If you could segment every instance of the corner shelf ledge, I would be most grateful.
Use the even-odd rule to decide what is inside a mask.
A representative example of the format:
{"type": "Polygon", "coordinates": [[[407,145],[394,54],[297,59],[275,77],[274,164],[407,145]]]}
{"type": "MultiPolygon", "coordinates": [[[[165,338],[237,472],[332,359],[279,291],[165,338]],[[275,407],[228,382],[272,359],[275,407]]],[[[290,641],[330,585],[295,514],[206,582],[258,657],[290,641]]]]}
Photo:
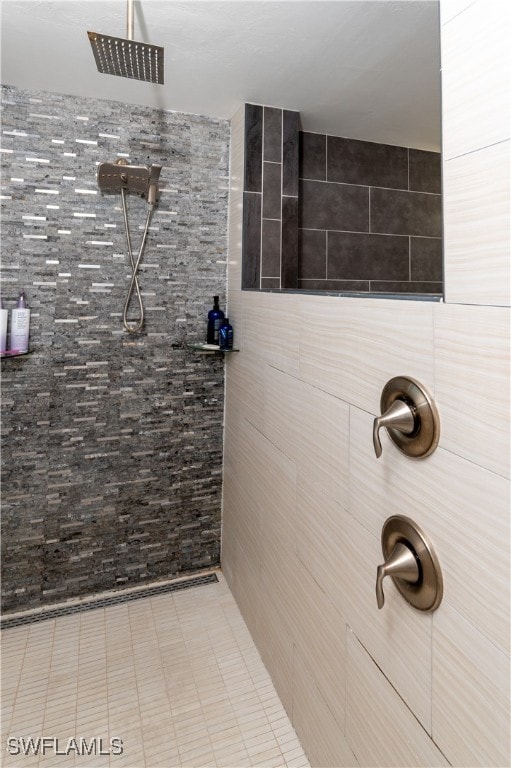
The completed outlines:
{"type": "Polygon", "coordinates": [[[33,350],[19,351],[11,351],[7,350],[9,351],[0,352],[0,355],[1,359],[5,359],[10,358],[31,354],[33,350]]]}
{"type": "Polygon", "coordinates": [[[195,350],[200,352],[213,354],[216,353],[222,353],[224,354],[233,352],[237,352],[240,350],[236,348],[228,349],[223,349],[216,345],[209,344],[205,343],[193,343],[188,345],[191,348],[195,350]]]}

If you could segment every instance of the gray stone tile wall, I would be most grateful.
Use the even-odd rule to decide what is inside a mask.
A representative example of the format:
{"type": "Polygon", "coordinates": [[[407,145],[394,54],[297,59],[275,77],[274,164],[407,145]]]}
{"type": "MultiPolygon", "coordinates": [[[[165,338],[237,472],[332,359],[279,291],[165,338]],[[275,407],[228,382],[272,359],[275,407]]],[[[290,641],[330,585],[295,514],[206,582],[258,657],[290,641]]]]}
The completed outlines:
{"type": "MultiPolygon", "coordinates": [[[[10,309],[21,287],[25,289],[31,311],[30,356],[2,360],[2,589],[4,610],[32,607],[80,595],[194,571],[219,562],[223,410],[223,357],[193,352],[186,344],[205,339],[207,312],[216,293],[225,304],[229,122],[105,101],[22,91],[5,85],[2,89],[2,297],[10,309]],[[119,195],[101,195],[96,184],[97,163],[126,157],[130,163],[161,163],[160,202],[154,214],[139,277],[146,313],[145,332],[131,337],[122,328],[122,310],[130,276],[119,195]]],[[[147,208],[142,198],[128,197],[132,244],[137,251],[147,208]]]]}

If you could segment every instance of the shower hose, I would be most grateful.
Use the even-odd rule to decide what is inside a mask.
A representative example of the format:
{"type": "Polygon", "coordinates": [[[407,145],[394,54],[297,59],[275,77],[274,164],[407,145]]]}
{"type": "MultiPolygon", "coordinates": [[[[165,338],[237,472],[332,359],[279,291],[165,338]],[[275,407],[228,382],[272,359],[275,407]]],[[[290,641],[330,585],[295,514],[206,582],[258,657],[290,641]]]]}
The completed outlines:
{"type": "Polygon", "coordinates": [[[154,206],[148,202],[148,210],[142,240],[136,261],[134,259],[129,230],[125,188],[121,187],[121,194],[126,237],[132,272],[131,280],[124,307],[123,318],[124,328],[130,333],[136,333],[141,330],[144,322],[144,309],[137,277],[138,270],[145,246],[150,221],[154,206]],[[134,291],[135,291],[139,307],[139,316],[138,320],[127,320],[128,306],[134,291]]]}

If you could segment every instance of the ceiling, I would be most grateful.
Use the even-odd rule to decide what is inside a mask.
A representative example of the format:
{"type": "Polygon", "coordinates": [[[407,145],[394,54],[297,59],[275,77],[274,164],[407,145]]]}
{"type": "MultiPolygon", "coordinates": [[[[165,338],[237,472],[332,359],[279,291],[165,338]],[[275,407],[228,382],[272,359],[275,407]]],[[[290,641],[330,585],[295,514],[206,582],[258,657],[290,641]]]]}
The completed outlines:
{"type": "Polygon", "coordinates": [[[165,46],[165,86],[155,85],[102,74],[97,71],[86,32],[91,31],[126,37],[126,1],[118,0],[1,0],[1,83],[27,89],[98,98],[229,119],[243,101],[300,110],[303,130],[438,151],[440,147],[440,69],[438,1],[434,0],[294,0],[266,2],[262,0],[212,1],[135,0],[135,39],[165,46]]]}

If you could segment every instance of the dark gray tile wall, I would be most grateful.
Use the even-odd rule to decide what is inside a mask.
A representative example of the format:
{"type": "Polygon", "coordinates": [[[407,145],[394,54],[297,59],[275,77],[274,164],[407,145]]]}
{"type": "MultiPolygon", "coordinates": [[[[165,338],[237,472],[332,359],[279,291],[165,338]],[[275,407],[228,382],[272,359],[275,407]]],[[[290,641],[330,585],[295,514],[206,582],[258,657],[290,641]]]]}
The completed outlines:
{"type": "Polygon", "coordinates": [[[442,293],[442,244],[440,154],[436,153],[300,131],[299,112],[247,104],[245,108],[245,173],[243,226],[242,288],[252,290],[305,289],[374,292],[442,293]]]}
{"type": "Polygon", "coordinates": [[[262,165],[261,161],[263,149],[263,111],[261,106],[248,104],[245,107],[245,168],[244,191],[262,193],[262,165]]]}
{"type": "Polygon", "coordinates": [[[441,155],[437,153],[413,149],[409,149],[409,189],[418,192],[427,192],[435,194],[441,194],[441,155]]]}
{"type": "Polygon", "coordinates": [[[261,272],[261,258],[262,228],[261,224],[262,214],[262,194],[258,192],[243,192],[243,225],[242,248],[242,288],[246,290],[256,290],[260,288],[261,272]]]}
{"type": "Polygon", "coordinates": [[[301,132],[300,137],[300,168],[298,284],[300,288],[312,290],[346,290],[379,292],[442,293],[442,245],[440,155],[436,153],[337,137],[301,132]]]}
{"type": "Polygon", "coordinates": [[[327,181],[345,184],[354,184],[366,186],[402,189],[408,189],[408,152],[406,148],[337,137],[327,136],[327,181]]]}
{"type": "Polygon", "coordinates": [[[298,288],[298,179],[299,157],[299,113],[270,107],[248,104],[245,107],[245,162],[242,261],[242,288],[248,290],[298,288]]]}
{"type": "Polygon", "coordinates": [[[302,180],[300,184],[300,218],[301,228],[326,231],[331,230],[353,230],[363,232],[369,232],[369,187],[309,180],[302,180]]]}
{"type": "Polygon", "coordinates": [[[370,230],[379,233],[407,235],[441,238],[441,200],[440,195],[389,189],[370,188],[370,230]]]}
{"type": "Polygon", "coordinates": [[[407,281],[409,276],[409,238],[393,236],[331,231],[326,233],[327,237],[328,267],[328,278],[333,279],[344,279],[347,274],[353,279],[367,279],[367,275],[371,274],[372,280],[394,280],[407,281]]]}
{"type": "MultiPolygon", "coordinates": [[[[2,587],[4,610],[35,606],[67,598],[197,570],[219,562],[223,399],[223,361],[215,356],[196,354],[186,344],[205,338],[206,317],[214,293],[225,303],[229,128],[228,122],[110,102],[23,91],[3,86],[2,151],[2,296],[10,308],[20,288],[25,288],[31,309],[31,355],[2,361],[2,587]],[[129,273],[119,196],[99,194],[96,182],[97,163],[125,156],[131,162],[162,164],[160,204],[154,214],[139,277],[146,310],[145,333],[131,337],[122,330],[122,311],[129,273]]],[[[146,203],[130,195],[129,210],[133,243],[138,246],[146,203]]]]}

